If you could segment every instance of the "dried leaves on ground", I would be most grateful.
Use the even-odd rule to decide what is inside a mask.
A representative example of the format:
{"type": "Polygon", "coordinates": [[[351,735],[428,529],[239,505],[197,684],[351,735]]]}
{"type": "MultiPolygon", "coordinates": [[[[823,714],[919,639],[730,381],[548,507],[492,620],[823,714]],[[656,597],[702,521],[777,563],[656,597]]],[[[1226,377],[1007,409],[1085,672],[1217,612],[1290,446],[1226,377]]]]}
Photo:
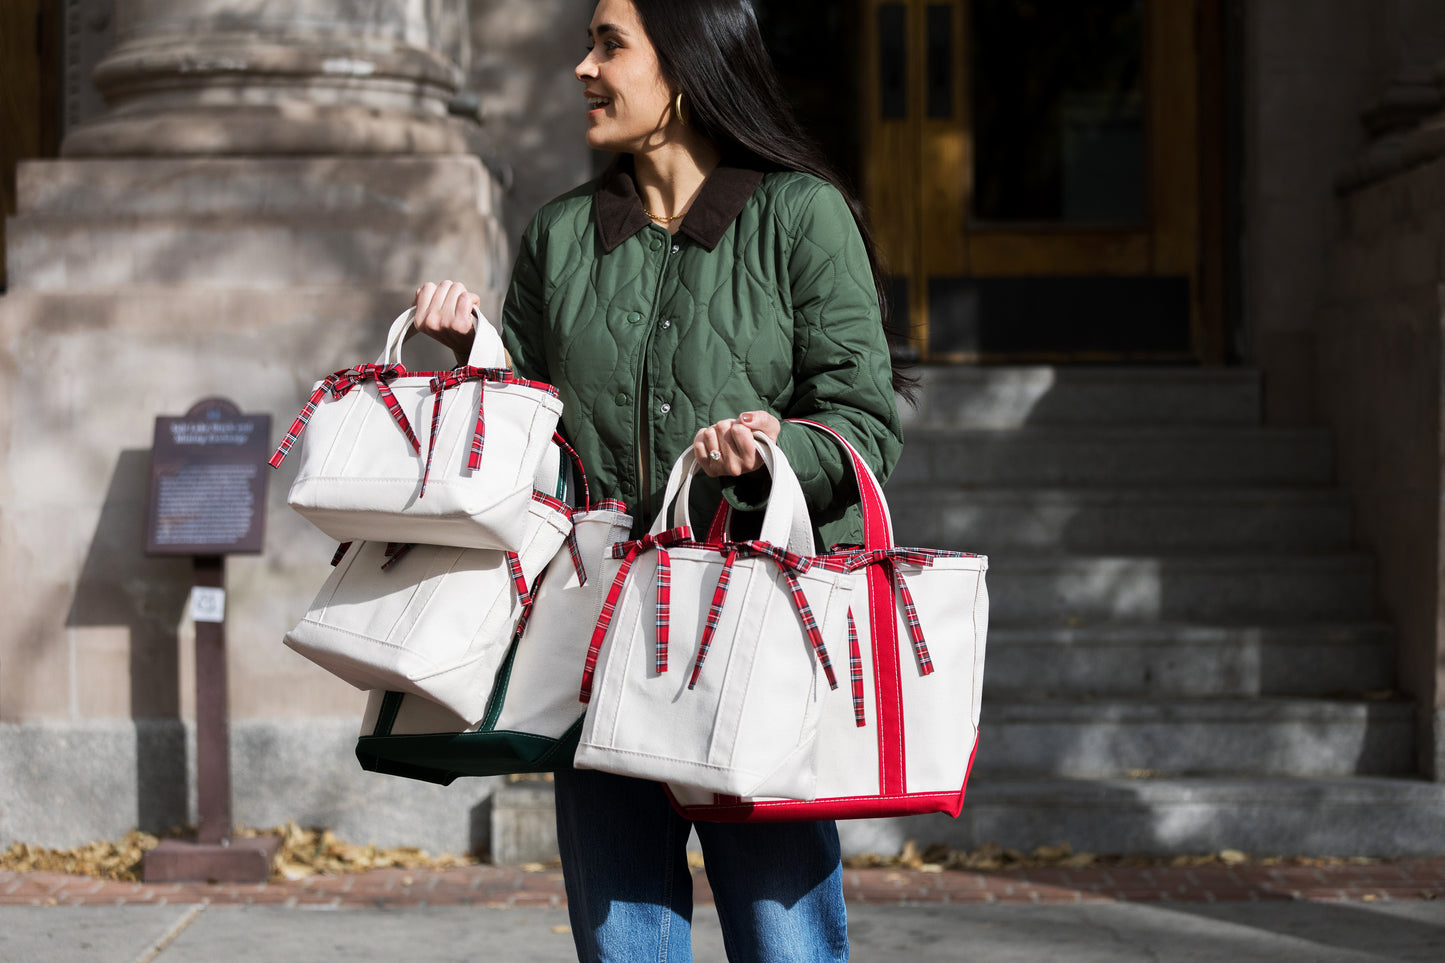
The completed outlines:
{"type": "Polygon", "coordinates": [[[283,839],[273,867],[272,878],[276,880],[296,880],[315,875],[339,875],[387,868],[444,870],[474,864],[478,861],[470,856],[447,854],[432,856],[424,850],[413,847],[381,847],[349,843],[339,840],[330,829],[302,828],[291,822],[286,826],[264,831],[243,830],[237,833],[244,836],[277,835],[283,839]]]}
{"type": "Polygon", "coordinates": [[[41,871],[57,872],[131,882],[139,881],[141,863],[144,853],[158,844],[159,838],[153,835],[133,830],[119,841],[94,842],[67,850],[53,850],[18,842],[0,854],[0,869],[18,872],[41,871]]]}
{"type": "MultiPolygon", "coordinates": [[[[448,854],[433,857],[420,848],[359,845],[340,841],[329,829],[301,828],[294,823],[267,830],[238,830],[237,836],[275,835],[283,840],[272,870],[272,880],[296,880],[319,874],[336,875],[386,868],[415,869],[446,869],[475,864],[473,857],[448,854]]],[[[0,869],[19,872],[52,871],[129,882],[140,881],[144,853],[159,844],[159,837],[134,830],[118,841],[95,842],[70,849],[50,849],[17,842],[0,855],[0,869]]]]}
{"type": "Polygon", "coordinates": [[[1294,865],[1314,866],[1379,863],[1378,859],[1364,858],[1253,856],[1236,849],[1225,849],[1216,853],[1163,856],[1133,855],[1104,855],[1074,851],[1068,843],[1039,847],[1027,853],[990,843],[971,850],[956,850],[940,843],[921,848],[914,840],[908,840],[898,855],[886,857],[875,854],[864,854],[844,859],[845,865],[851,868],[889,867],[931,872],[950,870],[986,871],[1051,867],[1068,868],[1169,866],[1294,865]]]}
{"type": "MultiPolygon", "coordinates": [[[[1210,854],[1166,856],[1101,855],[1074,851],[1068,844],[1040,847],[1026,853],[989,843],[971,850],[958,850],[939,844],[922,847],[910,839],[897,855],[860,854],[843,860],[849,868],[889,867],[928,872],[951,870],[990,871],[1047,867],[1084,868],[1123,866],[1293,865],[1314,866],[1377,863],[1381,860],[1365,858],[1255,857],[1233,848],[1210,854]]],[[[283,842],[273,865],[272,880],[300,880],[315,875],[339,875],[381,869],[442,870],[476,864],[474,857],[448,854],[433,856],[416,847],[381,847],[343,842],[329,829],[302,828],[293,823],[267,830],[238,830],[237,836],[278,835],[283,842]]],[[[95,842],[65,850],[53,850],[18,842],[0,854],[0,869],[17,872],[50,871],[122,881],[139,882],[144,854],[160,842],[157,836],[133,830],[120,840],[95,842]]],[[[542,871],[559,865],[555,862],[523,865],[526,871],[542,871]]],[[[701,854],[689,853],[689,865],[695,870],[702,868],[701,854]]]]}

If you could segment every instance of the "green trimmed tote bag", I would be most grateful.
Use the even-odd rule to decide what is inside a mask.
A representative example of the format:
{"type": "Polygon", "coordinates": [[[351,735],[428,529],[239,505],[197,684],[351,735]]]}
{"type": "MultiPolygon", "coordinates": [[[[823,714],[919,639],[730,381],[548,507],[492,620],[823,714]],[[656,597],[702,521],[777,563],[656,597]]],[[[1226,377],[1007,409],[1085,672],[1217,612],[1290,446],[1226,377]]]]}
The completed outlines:
{"type": "Polygon", "coordinates": [[[532,588],[532,600],[491,683],[484,715],[475,725],[416,693],[371,691],[355,753],[363,769],[446,785],[458,777],[553,771],[571,764],[586,707],[578,700],[581,667],[608,588],[621,562],[611,558],[611,546],[627,537],[633,522],[622,503],[608,500],[572,516],[572,531],[532,588]]]}

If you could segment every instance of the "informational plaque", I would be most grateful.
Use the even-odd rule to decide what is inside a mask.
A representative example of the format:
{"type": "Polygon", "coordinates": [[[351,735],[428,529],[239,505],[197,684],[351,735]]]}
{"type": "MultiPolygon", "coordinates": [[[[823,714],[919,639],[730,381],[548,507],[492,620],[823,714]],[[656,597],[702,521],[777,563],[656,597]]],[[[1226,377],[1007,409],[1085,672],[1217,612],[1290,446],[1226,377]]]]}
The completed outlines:
{"type": "Polygon", "coordinates": [[[222,398],[207,398],[194,405],[183,417],[156,417],[146,535],[146,553],[157,555],[208,555],[253,554],[263,552],[268,471],[270,414],[242,414],[234,403],[222,398]]]}
{"type": "Polygon", "coordinates": [[[196,683],[196,785],[198,820],[194,839],[166,839],[144,855],[142,878],[151,883],[198,881],[257,883],[266,880],[281,840],[274,837],[233,839],[227,696],[225,557],[263,551],[269,455],[270,415],[241,413],[233,401],[210,397],[195,404],[183,417],[156,417],[146,531],[146,549],[149,554],[192,556],[193,572],[190,612],[195,625],[194,656],[196,683]]]}

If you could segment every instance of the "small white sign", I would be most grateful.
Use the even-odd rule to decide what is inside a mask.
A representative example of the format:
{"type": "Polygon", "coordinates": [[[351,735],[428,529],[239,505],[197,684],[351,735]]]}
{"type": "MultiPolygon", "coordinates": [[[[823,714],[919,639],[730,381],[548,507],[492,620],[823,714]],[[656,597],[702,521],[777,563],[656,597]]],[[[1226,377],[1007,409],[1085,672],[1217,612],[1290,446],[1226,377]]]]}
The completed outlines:
{"type": "Polygon", "coordinates": [[[217,587],[192,586],[190,600],[191,616],[195,622],[220,623],[224,621],[225,607],[225,590],[217,587]]]}

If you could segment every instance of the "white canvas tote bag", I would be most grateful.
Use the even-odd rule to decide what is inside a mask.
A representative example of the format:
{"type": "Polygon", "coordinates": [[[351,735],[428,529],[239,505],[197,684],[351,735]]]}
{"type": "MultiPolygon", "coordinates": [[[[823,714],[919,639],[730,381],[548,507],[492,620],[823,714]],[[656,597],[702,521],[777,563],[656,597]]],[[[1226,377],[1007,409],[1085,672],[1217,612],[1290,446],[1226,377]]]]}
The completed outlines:
{"type": "Polygon", "coordinates": [[[358,688],[400,691],[427,698],[474,726],[484,718],[496,672],[508,654],[517,624],[531,602],[531,585],[563,544],[572,526],[570,509],[556,498],[536,490],[525,510],[526,528],[520,552],[432,545],[403,545],[358,540],[348,547],[302,620],[285,637],[286,645],[358,688]]]}
{"type": "Polygon", "coordinates": [[[825,432],[844,448],[855,471],[862,500],[865,544],[846,562],[853,576],[848,657],[851,699],[833,699],[825,708],[819,735],[817,794],[811,801],[707,793],[675,782],[670,788],[675,806],[689,818],[716,821],[764,821],[863,818],[941,812],[958,816],[977,744],[988,615],[987,557],[958,552],[895,547],[888,508],[881,487],[864,461],[840,434],[822,425],[802,422],[825,432]]]}
{"type": "Polygon", "coordinates": [[[291,507],[329,536],[341,542],[361,539],[518,551],[528,530],[532,481],[552,439],[562,405],[553,386],[517,378],[505,366],[505,353],[498,333],[477,313],[476,334],[467,365],[447,371],[410,373],[401,363],[401,347],[413,325],[413,308],[394,320],[378,361],[335,372],[319,382],[270,461],[276,468],[301,437],[300,466],[287,498],[291,507]]]}
{"type": "Polygon", "coordinates": [[[364,769],[447,785],[457,777],[550,771],[571,765],[586,706],[578,699],[577,677],[612,576],[620,563],[612,558],[611,545],[627,539],[633,520],[622,503],[609,499],[592,506],[586,475],[574,452],[559,440],[577,467],[582,507],[571,515],[571,528],[563,544],[531,586],[531,606],[523,612],[508,649],[492,679],[484,717],[473,724],[436,703],[408,692],[372,690],[355,753],[364,769]]]}
{"type": "Polygon", "coordinates": [[[772,477],[771,494],[758,540],[710,545],[694,541],[687,516],[690,481],[698,470],[691,449],[678,459],[669,478],[663,510],[646,537],[616,546],[617,566],[584,666],[582,697],[589,702],[575,765],[742,795],[761,794],[806,799],[815,794],[817,724],[836,679],[831,653],[846,652],[847,612],[852,579],[840,563],[832,569],[813,558],[811,526],[801,490],[786,458],[767,437],[758,435],[759,449],[772,477]],[[677,527],[667,529],[668,505],[676,504],[677,527]]]}

